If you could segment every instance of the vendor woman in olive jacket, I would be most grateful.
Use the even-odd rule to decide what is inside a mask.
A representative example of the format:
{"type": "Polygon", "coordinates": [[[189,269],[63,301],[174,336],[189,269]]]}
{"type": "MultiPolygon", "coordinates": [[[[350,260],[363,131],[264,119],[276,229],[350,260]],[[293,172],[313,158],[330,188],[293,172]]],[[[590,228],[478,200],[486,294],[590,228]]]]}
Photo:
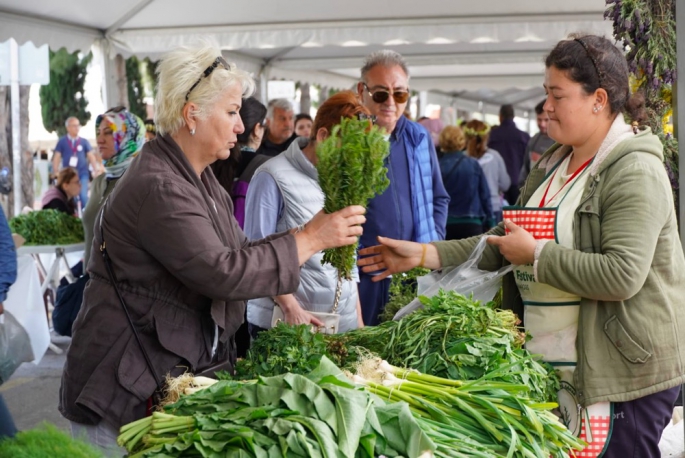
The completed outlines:
{"type": "Polygon", "coordinates": [[[355,206],[330,214],[318,213],[308,224],[262,240],[248,241],[233,216],[231,200],[219,184],[208,165],[227,156],[244,129],[239,114],[242,99],[254,91],[254,82],[246,73],[223,61],[220,50],[205,44],[199,47],[174,50],[159,64],[159,80],[155,106],[158,135],[131,164],[103,207],[101,225],[97,219],[89,270],[92,279],[86,287],[83,304],[73,328],[73,339],[67,355],[60,393],[60,412],[72,422],[72,433],[88,438],[106,451],[117,454],[115,439],[120,426],[145,416],[146,404],[157,387],[111,284],[99,249],[104,237],[118,285],[158,378],[187,369],[194,372],[234,357],[233,335],[243,320],[246,299],[294,293],[298,288],[300,267],[311,255],[327,248],[352,244],[361,233],[364,208],[355,206]]]}
{"type": "MultiPolygon", "coordinates": [[[[488,232],[492,237],[479,267],[491,271],[510,263],[517,267],[503,279],[503,306],[518,313],[532,337],[526,344],[528,349],[552,360],[564,379],[559,404],[574,403],[563,416],[568,427],[592,444],[582,455],[612,458],[660,456],[659,440],[672,415],[680,385],[685,381],[685,306],[685,259],[681,245],[670,182],[663,164],[663,144],[647,127],[639,127],[639,120],[645,119],[644,99],[629,94],[628,66],[622,53],[608,39],[587,34],[559,42],[546,59],[545,91],[549,92],[544,108],[549,118],[549,133],[558,143],[547,151],[533,169],[522,190],[518,209],[510,209],[504,223],[488,232]],[[535,231],[540,219],[531,224],[523,217],[514,225],[515,212],[533,213],[542,211],[555,213],[553,236],[535,231]],[[636,124],[627,124],[622,113],[627,113],[636,124]],[[573,376],[565,380],[563,375],[570,367],[573,376]],[[598,417],[607,419],[603,424],[597,424],[598,417]]],[[[380,238],[381,245],[361,250],[363,270],[386,269],[377,279],[421,265],[430,268],[462,264],[478,242],[478,237],[463,240],[422,244],[380,238]]]]}

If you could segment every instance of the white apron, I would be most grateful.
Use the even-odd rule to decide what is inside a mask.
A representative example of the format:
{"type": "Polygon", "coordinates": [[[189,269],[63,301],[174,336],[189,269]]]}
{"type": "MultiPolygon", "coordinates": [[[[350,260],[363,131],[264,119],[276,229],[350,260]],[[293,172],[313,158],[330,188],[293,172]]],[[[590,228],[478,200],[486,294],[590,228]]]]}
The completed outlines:
{"type": "MultiPolygon", "coordinates": [[[[541,355],[543,360],[555,367],[561,379],[561,388],[558,394],[560,419],[572,433],[578,436],[589,444],[583,451],[574,453],[576,457],[595,458],[601,455],[610,435],[612,411],[610,402],[598,403],[583,409],[577,400],[573,377],[577,361],[576,341],[581,297],[560,290],[535,280],[533,264],[514,268],[515,279],[524,304],[524,320],[526,331],[533,337],[526,344],[526,349],[532,353],[541,355]]],[[[573,174],[567,172],[571,154],[555,166],[524,207],[505,207],[503,217],[526,229],[538,240],[549,239],[565,247],[574,248],[573,237],[573,224],[575,211],[579,205],[588,176],[588,162],[573,174]]]]}

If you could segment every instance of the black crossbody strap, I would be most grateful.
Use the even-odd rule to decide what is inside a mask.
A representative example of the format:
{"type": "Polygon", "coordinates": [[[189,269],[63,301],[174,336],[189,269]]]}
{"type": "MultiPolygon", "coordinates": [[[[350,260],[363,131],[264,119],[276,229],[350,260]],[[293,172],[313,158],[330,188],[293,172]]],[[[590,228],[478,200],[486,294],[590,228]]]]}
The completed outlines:
{"type": "Polygon", "coordinates": [[[163,384],[155,371],[150,358],[141,340],[136,327],[133,322],[126,304],[117,285],[117,280],[113,271],[111,260],[106,249],[106,243],[104,237],[103,220],[106,201],[102,208],[99,217],[99,225],[102,242],[100,248],[109,278],[112,284],[137,342],[146,362],[147,366],[153,377],[157,386],[157,391],[152,395],[154,405],[160,405],[159,400],[159,395],[162,391],[163,384]]]}

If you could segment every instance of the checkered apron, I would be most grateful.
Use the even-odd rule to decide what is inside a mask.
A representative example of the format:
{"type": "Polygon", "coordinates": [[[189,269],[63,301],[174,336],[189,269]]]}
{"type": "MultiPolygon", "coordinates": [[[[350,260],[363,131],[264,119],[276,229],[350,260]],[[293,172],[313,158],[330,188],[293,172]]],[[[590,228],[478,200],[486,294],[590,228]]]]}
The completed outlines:
{"type": "MultiPolygon", "coordinates": [[[[533,265],[517,266],[514,270],[515,279],[524,304],[524,318],[526,330],[532,338],[525,346],[531,353],[541,355],[543,360],[554,366],[561,379],[561,388],[558,394],[560,404],[556,413],[569,430],[589,444],[583,451],[574,453],[577,458],[595,458],[600,456],[608,440],[611,423],[611,403],[599,403],[583,409],[579,402],[573,379],[577,361],[576,343],[578,324],[580,297],[536,281],[533,265]]],[[[557,165],[530,199],[527,207],[504,207],[503,217],[513,222],[533,235],[536,240],[552,240],[564,246],[573,247],[572,223],[574,210],[578,207],[584,186],[575,184],[585,182],[588,176],[584,173],[587,163],[568,178],[563,171],[568,165],[568,156],[557,165]],[[547,199],[549,191],[556,192],[551,198],[547,199]]]]}

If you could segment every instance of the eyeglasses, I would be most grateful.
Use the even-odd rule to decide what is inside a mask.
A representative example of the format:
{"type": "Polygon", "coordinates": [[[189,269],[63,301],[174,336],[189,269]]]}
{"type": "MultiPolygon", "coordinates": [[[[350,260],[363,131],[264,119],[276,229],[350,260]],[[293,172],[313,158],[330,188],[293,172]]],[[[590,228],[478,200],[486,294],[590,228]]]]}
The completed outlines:
{"type": "Polygon", "coordinates": [[[219,65],[223,66],[226,70],[231,71],[231,67],[222,56],[218,56],[215,60],[210,66],[205,69],[202,75],[198,79],[191,87],[186,94],[185,101],[187,102],[190,94],[195,87],[200,83],[203,78],[207,78],[219,65]]]}
{"type": "Polygon", "coordinates": [[[376,124],[377,118],[375,115],[368,115],[364,113],[358,113],[357,115],[357,119],[361,121],[365,120],[369,120],[374,126],[376,124]]]}
{"type": "Polygon", "coordinates": [[[378,90],[372,93],[366,83],[362,83],[371,97],[373,101],[380,104],[384,103],[388,100],[391,94],[396,103],[399,104],[405,103],[409,97],[409,91],[394,91],[391,93],[385,90],[378,90]]]}

